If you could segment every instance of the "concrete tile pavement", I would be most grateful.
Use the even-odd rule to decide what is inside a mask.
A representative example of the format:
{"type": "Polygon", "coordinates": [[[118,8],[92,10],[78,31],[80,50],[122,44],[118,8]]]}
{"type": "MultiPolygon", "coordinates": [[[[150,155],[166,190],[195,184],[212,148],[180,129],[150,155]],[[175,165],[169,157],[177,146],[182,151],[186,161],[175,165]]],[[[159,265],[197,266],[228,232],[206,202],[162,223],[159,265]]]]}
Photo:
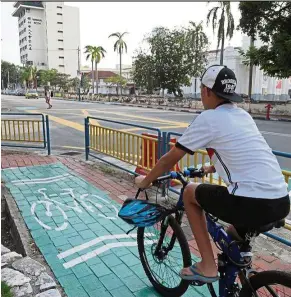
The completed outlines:
{"type": "MultiPolygon", "coordinates": [[[[34,192],[40,189],[33,185],[28,185],[16,189],[15,182],[10,189],[21,211],[27,225],[37,245],[51,267],[60,283],[64,288],[69,297],[108,296],[159,296],[156,292],[152,289],[143,271],[139,269],[141,265],[138,257],[137,251],[126,247],[106,251],[99,257],[93,256],[88,259],[88,250],[76,250],[76,248],[91,241],[96,240],[96,236],[101,236],[121,234],[129,229],[128,225],[120,223],[116,224],[112,221],[105,221],[101,218],[97,220],[88,213],[80,215],[77,211],[66,211],[69,223],[65,229],[60,231],[52,230],[45,231],[31,216],[31,206],[36,200],[34,192]],[[57,261],[55,261],[56,256],[65,252],[70,253],[57,261]],[[77,265],[69,266],[76,263],[76,252],[79,259],[83,260],[77,265]],[[68,268],[63,268],[66,263],[68,268]]],[[[57,180],[54,184],[45,185],[51,196],[65,186],[73,188],[78,194],[83,195],[88,191],[105,199],[106,195],[120,205],[126,197],[134,197],[136,190],[132,183],[110,175],[90,166],[84,162],[71,157],[43,156],[11,154],[2,150],[1,169],[16,168],[23,168],[10,177],[10,181],[21,179],[25,176],[29,179],[45,179],[45,174],[51,170],[58,175],[64,175],[71,171],[75,175],[68,180],[57,180]]],[[[257,253],[254,258],[254,267],[260,270],[274,269],[285,270],[291,270],[291,264],[285,263],[275,256],[257,253]]],[[[56,228],[62,220],[61,214],[46,221],[44,217],[45,209],[38,209],[38,217],[47,227],[56,228]]],[[[195,241],[189,232],[189,245],[192,253],[199,257],[198,249],[195,241]]],[[[195,288],[196,294],[205,295],[204,290],[195,288]]],[[[103,215],[105,216],[111,211],[104,208],[103,215]]],[[[86,246],[92,252],[96,252],[96,248],[86,246]]]]}

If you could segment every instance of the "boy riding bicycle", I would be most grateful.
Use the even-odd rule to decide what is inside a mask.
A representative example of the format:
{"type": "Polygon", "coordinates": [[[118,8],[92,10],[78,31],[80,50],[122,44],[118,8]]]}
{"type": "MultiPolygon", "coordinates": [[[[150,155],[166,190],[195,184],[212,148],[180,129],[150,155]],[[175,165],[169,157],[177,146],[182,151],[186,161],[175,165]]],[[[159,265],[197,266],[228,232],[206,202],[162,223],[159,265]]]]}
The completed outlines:
{"type": "Polygon", "coordinates": [[[201,77],[201,97],[203,105],[206,110],[193,121],[181,137],[175,147],[162,157],[147,176],[140,176],[136,178],[136,183],[139,188],[147,188],[155,180],[173,167],[186,153],[193,154],[198,149],[205,147],[214,166],[203,166],[205,174],[217,172],[227,185],[227,187],[217,185],[190,183],[184,191],[183,199],[186,213],[194,236],[202,258],[201,262],[195,264],[182,270],[180,274],[183,279],[199,281],[209,283],[218,280],[217,269],[207,229],[204,211],[209,213],[222,220],[233,225],[229,227],[229,232],[240,238],[244,238],[246,234],[255,228],[285,218],[290,210],[290,201],[285,182],[279,165],[269,146],[259,131],[253,119],[246,111],[238,107],[233,103],[244,101],[235,92],[237,82],[234,72],[225,66],[215,65],[208,68],[201,77]]]}

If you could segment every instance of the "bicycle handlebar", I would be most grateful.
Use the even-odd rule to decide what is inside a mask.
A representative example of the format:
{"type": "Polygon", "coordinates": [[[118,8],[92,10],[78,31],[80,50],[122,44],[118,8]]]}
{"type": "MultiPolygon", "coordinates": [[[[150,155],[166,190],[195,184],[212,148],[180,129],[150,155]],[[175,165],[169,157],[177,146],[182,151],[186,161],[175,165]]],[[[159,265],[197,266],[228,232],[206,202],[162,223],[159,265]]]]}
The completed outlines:
{"type": "Polygon", "coordinates": [[[189,168],[185,167],[183,172],[178,172],[172,171],[170,174],[163,176],[160,177],[153,182],[153,185],[158,184],[163,181],[169,180],[172,179],[176,179],[182,182],[183,186],[186,186],[187,184],[187,180],[186,182],[185,177],[196,178],[196,177],[201,178],[205,175],[204,171],[202,169],[198,170],[197,168],[187,167],[189,168]]]}

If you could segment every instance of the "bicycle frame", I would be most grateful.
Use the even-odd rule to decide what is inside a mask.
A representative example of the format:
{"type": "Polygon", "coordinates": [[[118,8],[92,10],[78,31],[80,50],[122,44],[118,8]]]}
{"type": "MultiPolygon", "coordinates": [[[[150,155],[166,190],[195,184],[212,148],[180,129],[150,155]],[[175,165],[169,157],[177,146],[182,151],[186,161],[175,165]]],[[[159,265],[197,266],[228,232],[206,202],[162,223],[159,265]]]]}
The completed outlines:
{"type": "MultiPolygon", "coordinates": [[[[218,255],[218,270],[220,274],[219,285],[219,297],[228,297],[233,293],[237,286],[235,282],[239,272],[243,269],[250,267],[251,261],[251,256],[249,242],[243,242],[239,248],[238,243],[229,236],[224,229],[223,226],[217,223],[217,219],[208,214],[206,214],[208,232],[211,236],[213,240],[218,246],[222,253],[218,255]]],[[[172,213],[175,213],[177,221],[181,224],[184,210],[183,195],[185,184],[184,184],[177,203],[175,207],[168,211],[172,213]]],[[[158,246],[161,246],[165,233],[161,229],[161,236],[156,251],[158,251],[158,246]]],[[[212,286],[208,285],[212,297],[216,297],[217,296],[212,286]]],[[[168,250],[174,247],[175,239],[173,235],[168,250]]]]}

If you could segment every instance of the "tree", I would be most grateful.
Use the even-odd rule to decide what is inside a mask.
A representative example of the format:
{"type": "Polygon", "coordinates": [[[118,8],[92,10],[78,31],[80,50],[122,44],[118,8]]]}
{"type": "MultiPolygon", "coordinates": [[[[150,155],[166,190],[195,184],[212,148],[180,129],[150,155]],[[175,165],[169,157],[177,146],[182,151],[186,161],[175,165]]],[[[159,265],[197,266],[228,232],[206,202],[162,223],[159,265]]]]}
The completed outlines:
{"type": "Polygon", "coordinates": [[[221,42],[220,66],[221,65],[223,65],[223,60],[224,48],[225,38],[229,37],[230,40],[233,36],[234,28],[235,28],[234,24],[234,20],[233,16],[231,12],[231,3],[228,1],[221,1],[223,2],[219,2],[219,6],[216,6],[209,10],[208,14],[207,15],[207,26],[211,20],[212,24],[214,34],[217,27],[217,51],[219,48],[221,42]],[[217,23],[217,16],[219,11],[221,11],[220,18],[217,23]],[[225,29],[225,25],[226,27],[226,32],[225,29]]]}
{"type": "Polygon", "coordinates": [[[116,88],[116,92],[118,96],[118,86],[122,87],[121,88],[125,86],[127,82],[124,78],[118,75],[116,75],[111,77],[110,77],[106,79],[105,78],[105,82],[109,84],[111,86],[115,86],[116,88]]]}
{"type": "Polygon", "coordinates": [[[132,72],[132,76],[133,80],[138,88],[146,89],[147,94],[152,94],[154,89],[160,86],[158,84],[157,82],[153,76],[155,66],[151,55],[145,53],[141,50],[140,50],[135,57],[133,63],[132,72]]]}
{"type": "Polygon", "coordinates": [[[93,54],[94,50],[94,46],[88,45],[85,47],[85,54],[87,54],[86,59],[87,60],[91,59],[91,66],[92,66],[91,70],[92,70],[91,74],[92,84],[92,90],[94,95],[94,67],[93,69],[94,65],[94,56],[93,54]]]}
{"type": "Polygon", "coordinates": [[[1,89],[8,88],[9,83],[10,84],[16,84],[21,83],[21,67],[9,62],[1,60],[1,89]]]}
{"type": "MultiPolygon", "coordinates": [[[[128,34],[128,32],[122,32],[124,33],[117,32],[110,35],[109,34],[109,38],[112,37],[116,37],[117,39],[115,43],[114,44],[114,51],[118,52],[120,57],[120,77],[122,77],[122,55],[124,51],[127,52],[127,45],[123,38],[126,35],[124,34],[128,34]]],[[[121,90],[121,95],[122,93],[122,88],[121,90]]]]}
{"type": "Polygon", "coordinates": [[[43,86],[47,86],[50,82],[50,85],[56,87],[57,85],[57,77],[58,71],[55,69],[50,69],[48,70],[43,70],[39,71],[41,85],[43,86]]]}
{"type": "Polygon", "coordinates": [[[98,71],[97,66],[101,59],[105,57],[106,50],[103,47],[99,46],[93,46],[92,56],[93,56],[95,64],[96,82],[96,92],[98,95],[98,71]]]}
{"type": "Polygon", "coordinates": [[[176,96],[183,97],[181,86],[189,86],[191,78],[201,72],[205,65],[206,60],[203,52],[207,46],[207,38],[203,38],[204,32],[200,26],[198,30],[192,25],[188,28],[177,28],[170,30],[164,27],[156,27],[145,39],[148,50],[142,49],[140,50],[134,60],[133,78],[136,84],[140,86],[146,87],[147,91],[151,91],[157,87],[163,90],[167,89],[170,94],[172,93],[176,96]]]}
{"type": "Polygon", "coordinates": [[[202,23],[201,21],[198,25],[194,22],[190,21],[190,28],[188,28],[188,32],[187,34],[189,45],[194,54],[194,61],[192,70],[193,72],[192,73],[195,79],[195,97],[197,93],[197,77],[201,76],[206,64],[206,57],[205,53],[208,47],[208,39],[206,33],[204,32],[202,23]]]}
{"type": "Polygon", "coordinates": [[[29,88],[36,88],[37,84],[37,68],[34,66],[25,66],[27,67],[23,67],[21,71],[21,79],[24,85],[29,88]]]}
{"type": "Polygon", "coordinates": [[[259,47],[255,46],[251,46],[246,52],[242,51],[241,52],[244,64],[249,65],[253,62],[253,65],[259,66],[267,75],[275,77],[284,78],[291,76],[291,2],[278,2],[268,1],[250,2],[240,2],[239,7],[241,13],[241,17],[239,27],[244,33],[251,37],[259,38],[263,45],[259,47]]]}
{"type": "Polygon", "coordinates": [[[76,92],[77,92],[80,85],[80,79],[77,77],[70,79],[68,83],[68,87],[73,89],[75,93],[76,92]]]}
{"type": "Polygon", "coordinates": [[[86,94],[89,92],[90,86],[90,81],[88,77],[89,76],[87,76],[84,74],[82,74],[81,82],[81,86],[86,94]]]}

